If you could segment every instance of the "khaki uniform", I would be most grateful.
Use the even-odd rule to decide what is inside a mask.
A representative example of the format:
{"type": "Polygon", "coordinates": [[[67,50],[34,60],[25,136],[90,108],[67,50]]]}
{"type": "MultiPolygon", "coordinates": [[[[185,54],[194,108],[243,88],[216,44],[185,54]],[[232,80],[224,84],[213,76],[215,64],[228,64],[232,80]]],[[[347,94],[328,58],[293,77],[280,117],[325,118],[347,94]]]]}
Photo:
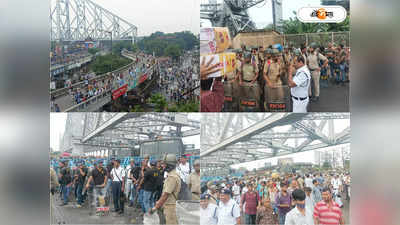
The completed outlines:
{"type": "Polygon", "coordinates": [[[192,195],[192,200],[200,200],[200,192],[201,194],[200,185],[200,175],[198,173],[194,172],[190,174],[189,178],[189,182],[188,184],[190,188],[192,195]]]}
{"type": "Polygon", "coordinates": [[[245,63],[242,67],[241,65],[241,69],[243,81],[248,82],[249,82],[253,81],[256,75],[259,71],[257,67],[258,66],[254,66],[251,64],[247,64],[245,63]]]}
{"type": "MultiPolygon", "coordinates": [[[[307,58],[308,66],[309,69],[311,73],[312,78],[314,82],[314,88],[315,96],[318,97],[319,97],[320,93],[320,87],[319,82],[320,78],[319,61],[322,60],[324,61],[328,59],[327,58],[321,54],[314,51],[313,53],[309,54],[307,58]]],[[[309,96],[311,93],[311,87],[310,85],[309,92],[309,96]]]]}
{"type": "Polygon", "coordinates": [[[265,87],[267,88],[266,92],[267,96],[267,102],[277,101],[282,100],[284,96],[284,92],[283,92],[281,76],[282,72],[282,65],[279,63],[273,62],[270,64],[266,63],[264,66],[264,74],[266,74],[268,78],[271,82],[272,83],[272,87],[265,87]]]}
{"type": "Polygon", "coordinates": [[[52,168],[50,168],[50,188],[57,187],[59,186],[58,178],[54,169],[52,168]]]}
{"type": "Polygon", "coordinates": [[[260,72],[259,71],[258,67],[252,64],[246,63],[241,67],[242,73],[242,78],[243,82],[240,88],[239,99],[240,97],[239,104],[239,111],[248,110],[243,108],[242,101],[243,99],[243,102],[247,102],[248,99],[252,99],[251,101],[255,100],[256,101],[255,105],[251,105],[254,109],[258,109],[259,107],[259,101],[261,94],[260,86],[259,85],[256,79],[254,83],[250,83],[256,78],[256,73],[260,72]]]}
{"type": "Polygon", "coordinates": [[[169,171],[168,176],[164,182],[163,188],[163,192],[165,192],[169,194],[169,195],[163,207],[163,212],[166,220],[166,224],[174,224],[174,225],[178,224],[177,218],[176,215],[176,203],[177,197],[180,191],[181,185],[181,181],[179,176],[176,172],[176,170],[174,170],[170,172],[169,171]]]}

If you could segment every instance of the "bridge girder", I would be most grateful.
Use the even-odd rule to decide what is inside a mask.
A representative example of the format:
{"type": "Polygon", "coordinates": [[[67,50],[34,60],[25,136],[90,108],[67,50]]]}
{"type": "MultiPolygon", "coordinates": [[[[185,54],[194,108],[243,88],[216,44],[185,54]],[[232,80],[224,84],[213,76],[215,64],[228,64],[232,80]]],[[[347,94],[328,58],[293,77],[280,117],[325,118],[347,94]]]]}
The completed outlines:
{"type": "Polygon", "coordinates": [[[137,36],[137,27],[108,10],[89,0],[51,0],[50,15],[50,22],[51,26],[50,39],[52,41],[82,41],[90,37],[91,38],[97,40],[110,40],[111,36],[113,40],[131,40],[133,44],[137,36]]]}

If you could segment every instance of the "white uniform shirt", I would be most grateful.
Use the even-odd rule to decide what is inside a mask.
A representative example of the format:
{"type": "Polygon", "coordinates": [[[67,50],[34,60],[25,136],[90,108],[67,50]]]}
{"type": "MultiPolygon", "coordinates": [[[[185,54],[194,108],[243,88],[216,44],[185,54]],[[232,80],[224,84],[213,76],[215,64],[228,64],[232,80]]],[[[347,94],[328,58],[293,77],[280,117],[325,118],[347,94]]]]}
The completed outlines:
{"type": "Polygon", "coordinates": [[[190,174],[190,166],[188,162],[187,161],[185,165],[184,165],[180,163],[176,169],[176,171],[180,178],[187,184],[188,182],[188,178],[190,174]]]}
{"type": "Polygon", "coordinates": [[[239,186],[235,184],[235,185],[232,186],[232,189],[233,195],[240,195],[240,187],[239,186]]]}
{"type": "Polygon", "coordinates": [[[111,170],[112,180],[113,181],[118,181],[122,182],[125,176],[125,170],[120,166],[119,165],[118,169],[114,168],[111,170]]]}
{"type": "Polygon", "coordinates": [[[286,214],[285,225],[314,225],[313,217],[313,213],[310,209],[306,208],[305,211],[305,215],[303,216],[296,206],[295,208],[294,208],[286,214]]]}
{"type": "Polygon", "coordinates": [[[308,89],[310,85],[310,81],[311,77],[309,69],[304,64],[304,66],[300,68],[296,71],[296,75],[293,78],[293,82],[296,83],[297,86],[291,88],[291,92],[292,96],[294,96],[298,98],[303,98],[308,97],[308,89]]]}
{"type": "Polygon", "coordinates": [[[225,205],[221,200],[217,209],[217,211],[218,225],[232,225],[236,224],[236,220],[239,216],[240,218],[240,208],[238,204],[232,199],[230,199],[225,205]],[[233,217],[232,215],[233,213],[233,217]]]}
{"type": "Polygon", "coordinates": [[[202,225],[207,225],[211,224],[212,225],[216,225],[217,223],[217,207],[215,204],[211,203],[209,203],[206,209],[202,209],[204,208],[200,207],[200,217],[201,218],[200,223],[202,225]]]}

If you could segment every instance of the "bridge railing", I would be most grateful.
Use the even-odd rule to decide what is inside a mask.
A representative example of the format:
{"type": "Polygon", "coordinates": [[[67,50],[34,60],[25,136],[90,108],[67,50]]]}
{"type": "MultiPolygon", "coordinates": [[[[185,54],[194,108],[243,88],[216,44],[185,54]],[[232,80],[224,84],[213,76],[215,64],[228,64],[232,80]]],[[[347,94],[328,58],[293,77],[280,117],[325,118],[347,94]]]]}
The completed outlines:
{"type": "Polygon", "coordinates": [[[65,110],[67,112],[79,112],[83,111],[88,107],[92,105],[97,104],[99,101],[104,99],[105,98],[110,98],[110,97],[112,93],[110,88],[102,93],[92,97],[83,102],[73,106],[65,110]]]}
{"type": "MultiPolygon", "coordinates": [[[[84,111],[89,107],[98,103],[102,100],[106,98],[108,98],[107,102],[111,101],[112,90],[111,88],[98,95],[92,97],[83,102],[73,106],[65,110],[67,112],[80,112],[84,111]]],[[[158,64],[155,64],[147,70],[146,71],[147,74],[154,76],[152,73],[154,72],[154,69],[158,67],[158,64]]],[[[153,79],[147,86],[143,88],[142,92],[145,92],[155,81],[155,79],[153,79]]],[[[128,66],[125,66],[125,70],[127,67],[128,66]]]]}

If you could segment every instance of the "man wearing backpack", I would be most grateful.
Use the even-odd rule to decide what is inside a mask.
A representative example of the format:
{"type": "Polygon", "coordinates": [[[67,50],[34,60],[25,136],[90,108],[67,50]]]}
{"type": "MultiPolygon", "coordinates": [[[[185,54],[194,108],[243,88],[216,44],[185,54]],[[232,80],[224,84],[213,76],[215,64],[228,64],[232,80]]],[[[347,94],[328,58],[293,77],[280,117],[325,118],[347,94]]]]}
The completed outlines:
{"type": "Polygon", "coordinates": [[[121,192],[123,195],[124,191],[124,183],[125,173],[124,169],[120,166],[120,160],[115,160],[114,164],[114,168],[111,170],[110,175],[112,179],[112,192],[114,204],[114,211],[118,214],[123,214],[124,212],[123,202],[121,200],[121,192]]]}
{"type": "Polygon", "coordinates": [[[255,224],[256,222],[256,217],[258,204],[260,201],[260,197],[257,191],[254,190],[254,185],[250,183],[248,186],[249,190],[244,194],[240,204],[240,211],[244,210],[243,209],[243,204],[246,203],[245,206],[245,224],[255,224]]]}
{"type": "Polygon", "coordinates": [[[71,170],[68,166],[68,161],[63,161],[61,164],[62,167],[59,175],[62,186],[62,190],[63,202],[60,206],[64,206],[68,204],[68,200],[71,187],[72,183],[72,175],[71,170]]]}
{"type": "Polygon", "coordinates": [[[285,219],[286,215],[291,209],[292,204],[292,200],[291,195],[287,192],[288,185],[285,181],[280,184],[281,190],[276,197],[275,203],[278,209],[279,223],[281,225],[285,224],[285,219]]]}
{"type": "Polygon", "coordinates": [[[218,221],[217,225],[231,225],[240,224],[240,208],[238,204],[232,199],[231,198],[231,191],[228,189],[225,189],[225,188],[221,190],[220,197],[220,201],[218,204],[217,215],[218,221]]]}

